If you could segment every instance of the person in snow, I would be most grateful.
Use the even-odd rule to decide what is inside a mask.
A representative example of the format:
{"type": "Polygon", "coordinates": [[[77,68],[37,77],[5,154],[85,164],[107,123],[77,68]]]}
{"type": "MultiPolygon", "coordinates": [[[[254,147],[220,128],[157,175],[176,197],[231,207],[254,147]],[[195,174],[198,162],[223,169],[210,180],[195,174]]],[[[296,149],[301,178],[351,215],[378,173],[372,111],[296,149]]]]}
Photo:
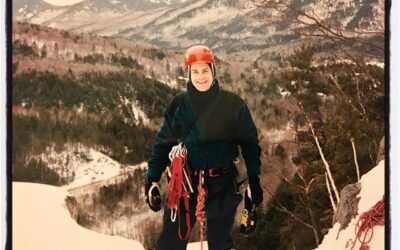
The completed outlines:
{"type": "Polygon", "coordinates": [[[160,192],[156,184],[160,179],[163,172],[170,163],[169,154],[173,147],[182,141],[187,153],[187,163],[193,191],[188,198],[189,207],[185,206],[184,196],[180,198],[177,219],[173,220],[172,210],[165,207],[162,232],[157,243],[157,250],[175,250],[186,249],[189,237],[181,237],[189,232],[196,222],[196,208],[199,192],[197,186],[201,180],[197,177],[201,171],[206,192],[205,199],[205,217],[208,246],[209,250],[221,250],[233,248],[232,229],[237,207],[242,198],[238,191],[236,180],[238,173],[234,162],[239,154],[239,145],[245,162],[253,204],[257,206],[263,201],[263,193],[260,183],[260,148],[258,143],[257,130],[247,105],[238,95],[222,89],[216,77],[215,59],[210,49],[201,45],[196,45],[189,48],[185,55],[185,66],[188,71],[189,79],[186,90],[175,97],[169,104],[164,113],[164,122],[156,137],[156,141],[152,149],[151,157],[148,162],[147,181],[145,187],[146,200],[153,211],[159,211],[161,207],[160,192]]]}

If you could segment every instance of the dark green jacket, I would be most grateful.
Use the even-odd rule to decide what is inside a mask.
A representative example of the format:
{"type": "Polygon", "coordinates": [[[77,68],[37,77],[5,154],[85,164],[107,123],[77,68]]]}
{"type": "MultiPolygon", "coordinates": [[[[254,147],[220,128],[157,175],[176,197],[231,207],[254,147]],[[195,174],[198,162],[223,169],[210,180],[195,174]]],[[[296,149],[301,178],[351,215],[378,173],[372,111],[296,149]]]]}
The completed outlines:
{"type": "Polygon", "coordinates": [[[240,146],[247,169],[247,176],[260,175],[260,148],[258,144],[257,130],[254,123],[247,105],[240,97],[233,93],[221,89],[218,95],[209,106],[205,112],[196,120],[194,109],[190,101],[187,90],[175,97],[164,112],[164,122],[159,132],[157,133],[156,142],[153,146],[151,158],[148,162],[148,167],[147,176],[159,180],[163,171],[169,163],[168,155],[172,147],[182,140],[188,151],[188,159],[189,165],[193,168],[204,168],[202,169],[222,167],[232,162],[239,154],[238,146],[240,146]]]}

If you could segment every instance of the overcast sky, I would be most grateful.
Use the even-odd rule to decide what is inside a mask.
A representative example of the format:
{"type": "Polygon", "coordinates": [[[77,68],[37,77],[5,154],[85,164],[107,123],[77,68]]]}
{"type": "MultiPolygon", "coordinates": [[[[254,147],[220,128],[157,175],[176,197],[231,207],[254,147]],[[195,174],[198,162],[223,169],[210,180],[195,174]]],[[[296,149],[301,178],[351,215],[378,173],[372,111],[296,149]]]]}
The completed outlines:
{"type": "Polygon", "coordinates": [[[55,5],[62,6],[69,5],[79,2],[84,1],[82,0],[44,0],[44,1],[55,5]]]}

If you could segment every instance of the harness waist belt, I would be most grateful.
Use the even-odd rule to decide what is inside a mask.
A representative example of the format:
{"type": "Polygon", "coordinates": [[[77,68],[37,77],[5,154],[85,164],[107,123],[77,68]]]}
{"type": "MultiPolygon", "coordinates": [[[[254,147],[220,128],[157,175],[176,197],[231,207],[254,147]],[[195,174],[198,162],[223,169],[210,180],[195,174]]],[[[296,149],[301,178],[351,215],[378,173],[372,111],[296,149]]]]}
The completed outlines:
{"type": "Polygon", "coordinates": [[[194,174],[197,175],[200,170],[203,170],[204,172],[204,176],[207,177],[216,177],[225,175],[232,172],[235,166],[233,163],[230,163],[223,166],[224,167],[210,168],[194,168],[194,174]]]}

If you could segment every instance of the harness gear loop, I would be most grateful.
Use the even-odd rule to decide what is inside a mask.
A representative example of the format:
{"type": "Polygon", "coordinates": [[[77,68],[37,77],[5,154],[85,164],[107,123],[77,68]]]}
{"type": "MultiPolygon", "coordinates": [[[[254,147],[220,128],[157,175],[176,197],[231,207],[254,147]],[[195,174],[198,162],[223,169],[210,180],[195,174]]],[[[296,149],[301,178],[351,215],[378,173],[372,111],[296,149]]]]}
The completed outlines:
{"type": "Polygon", "coordinates": [[[200,224],[200,236],[201,246],[201,250],[203,250],[204,233],[205,221],[205,210],[204,212],[205,204],[205,196],[206,192],[204,186],[204,171],[200,169],[199,173],[198,192],[197,202],[196,209],[196,214],[195,212],[196,217],[200,224]]]}
{"type": "Polygon", "coordinates": [[[373,234],[373,227],[377,225],[384,226],[385,218],[384,203],[385,197],[384,199],[384,195],[381,200],[377,202],[374,206],[360,216],[355,227],[356,238],[353,242],[351,249],[352,250],[356,244],[357,240],[361,243],[360,250],[367,250],[371,248],[367,244],[372,240],[373,234]]]}

